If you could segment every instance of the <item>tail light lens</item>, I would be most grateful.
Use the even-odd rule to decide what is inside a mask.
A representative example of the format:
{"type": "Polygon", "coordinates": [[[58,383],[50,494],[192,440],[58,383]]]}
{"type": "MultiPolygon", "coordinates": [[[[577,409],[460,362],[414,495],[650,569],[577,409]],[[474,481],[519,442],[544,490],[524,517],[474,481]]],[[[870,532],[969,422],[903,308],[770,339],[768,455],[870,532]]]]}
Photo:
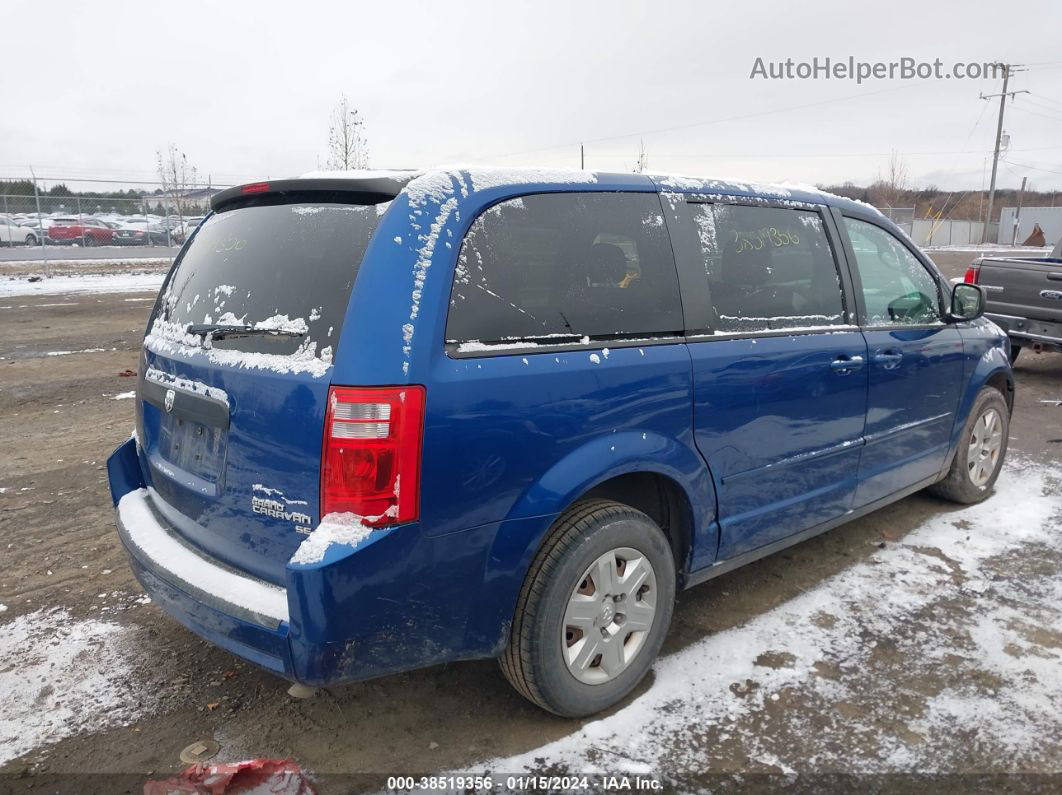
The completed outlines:
{"type": "Polygon", "coordinates": [[[425,398],[425,389],[419,386],[381,388],[330,387],[326,414],[321,473],[322,516],[332,513],[355,513],[367,526],[380,526],[415,521],[419,514],[419,486],[425,398]]]}
{"type": "Polygon", "coordinates": [[[963,280],[966,284],[978,284],[980,266],[975,264],[970,266],[966,271],[963,280]]]}

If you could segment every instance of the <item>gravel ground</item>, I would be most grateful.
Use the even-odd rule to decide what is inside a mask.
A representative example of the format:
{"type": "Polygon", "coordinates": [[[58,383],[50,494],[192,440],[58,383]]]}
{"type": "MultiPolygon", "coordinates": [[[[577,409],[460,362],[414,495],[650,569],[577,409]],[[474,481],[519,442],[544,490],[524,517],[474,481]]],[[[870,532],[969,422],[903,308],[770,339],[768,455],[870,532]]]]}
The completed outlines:
{"type": "MultiPolygon", "coordinates": [[[[288,698],[286,684],[197,639],[147,601],[129,572],[114,529],[102,463],[132,428],[133,369],[151,292],[78,292],[0,293],[0,431],[5,454],[0,465],[0,536],[5,544],[0,601],[0,788],[54,791],[140,791],[144,781],[180,770],[179,750],[199,739],[219,742],[218,761],[260,756],[294,757],[328,792],[382,788],[388,774],[455,772],[586,772],[599,790],[603,774],[648,775],[673,790],[874,786],[895,791],[930,785],[939,790],[1059,790],[1062,770],[1062,548],[1059,544],[1059,447],[1061,443],[1062,357],[1026,355],[1019,361],[1011,462],[995,496],[982,506],[962,510],[920,494],[681,595],[661,661],[633,699],[597,721],[567,722],[539,711],[512,693],[493,661],[453,664],[324,691],[308,701],[288,698]]],[[[160,265],[92,265],[94,275],[142,273],[159,279],[160,265]]],[[[933,252],[949,276],[960,275],[972,255],[965,252],[933,252]]],[[[0,266],[0,277],[25,279],[33,268],[0,266]]]]}

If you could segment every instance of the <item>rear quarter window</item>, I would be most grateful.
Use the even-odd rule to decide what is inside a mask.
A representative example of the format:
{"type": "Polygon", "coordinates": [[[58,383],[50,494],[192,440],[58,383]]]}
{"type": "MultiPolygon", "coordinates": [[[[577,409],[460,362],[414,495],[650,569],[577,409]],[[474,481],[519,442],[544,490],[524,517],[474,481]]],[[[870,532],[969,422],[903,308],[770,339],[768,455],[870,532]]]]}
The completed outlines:
{"type": "Polygon", "coordinates": [[[604,338],[681,333],[682,323],[677,273],[657,194],[625,193],[562,193],[530,195],[509,200],[491,207],[476,219],[462,244],[452,290],[446,335],[448,343],[500,343],[523,340],[557,342],[564,338],[604,338]]]}

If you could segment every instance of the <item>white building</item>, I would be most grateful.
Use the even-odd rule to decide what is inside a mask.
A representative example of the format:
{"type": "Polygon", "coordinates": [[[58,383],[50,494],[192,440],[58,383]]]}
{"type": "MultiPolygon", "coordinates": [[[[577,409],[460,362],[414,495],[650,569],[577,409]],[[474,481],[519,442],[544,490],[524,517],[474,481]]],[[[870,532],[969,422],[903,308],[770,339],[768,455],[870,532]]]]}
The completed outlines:
{"type": "Polygon", "coordinates": [[[1031,207],[1027,206],[1022,208],[1017,229],[1015,234],[1016,207],[1003,207],[1001,214],[997,242],[1004,245],[1011,245],[1012,241],[1019,245],[1033,232],[1035,224],[1039,224],[1045,236],[1047,245],[1052,246],[1062,238],[1062,207],[1031,207]]]}

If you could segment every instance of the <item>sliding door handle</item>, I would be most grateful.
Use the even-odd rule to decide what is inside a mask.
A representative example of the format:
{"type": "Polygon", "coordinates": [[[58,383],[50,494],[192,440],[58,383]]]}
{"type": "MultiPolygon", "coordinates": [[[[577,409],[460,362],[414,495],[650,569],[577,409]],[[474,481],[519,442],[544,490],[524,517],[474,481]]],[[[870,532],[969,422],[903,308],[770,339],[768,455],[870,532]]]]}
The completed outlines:
{"type": "Polygon", "coordinates": [[[836,372],[843,375],[857,370],[865,364],[864,356],[858,355],[850,356],[842,355],[834,359],[830,364],[830,368],[836,372]]]}

